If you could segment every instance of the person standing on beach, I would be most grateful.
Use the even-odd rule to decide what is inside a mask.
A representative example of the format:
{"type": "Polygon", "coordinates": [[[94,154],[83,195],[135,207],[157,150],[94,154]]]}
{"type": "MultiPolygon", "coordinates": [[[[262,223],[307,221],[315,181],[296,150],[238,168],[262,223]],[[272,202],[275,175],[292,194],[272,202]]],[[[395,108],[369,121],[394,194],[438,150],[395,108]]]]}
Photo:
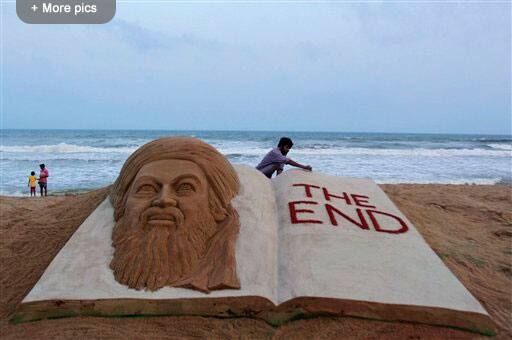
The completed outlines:
{"type": "Polygon", "coordinates": [[[40,174],[39,179],[40,193],[42,197],[43,195],[43,188],[44,190],[44,196],[47,196],[47,177],[49,177],[49,173],[47,168],[46,170],[45,164],[40,164],[40,174]]]}
{"type": "Polygon", "coordinates": [[[275,171],[278,175],[282,172],[285,164],[286,164],[301,168],[305,170],[311,171],[312,167],[308,165],[303,165],[294,161],[286,156],[292,147],[293,143],[291,139],[287,137],[282,137],[279,142],[277,147],[268,152],[262,160],[255,168],[264,174],[270,179],[275,171]]]}
{"type": "Polygon", "coordinates": [[[28,185],[30,189],[30,197],[34,196],[35,198],[36,194],[36,183],[37,179],[33,170],[28,178],[28,185]]]}

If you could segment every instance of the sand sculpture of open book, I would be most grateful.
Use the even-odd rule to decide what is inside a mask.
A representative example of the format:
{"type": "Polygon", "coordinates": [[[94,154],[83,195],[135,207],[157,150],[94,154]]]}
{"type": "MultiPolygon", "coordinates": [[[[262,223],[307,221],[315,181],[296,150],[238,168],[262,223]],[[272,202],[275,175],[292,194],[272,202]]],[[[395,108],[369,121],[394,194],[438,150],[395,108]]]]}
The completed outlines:
{"type": "Polygon", "coordinates": [[[13,321],[26,321],[44,318],[83,315],[111,316],[152,315],[246,316],[264,319],[274,325],[293,319],[318,315],[338,315],[397,321],[408,321],[462,328],[492,334],[493,324],[486,311],[440,260],[411,223],[395,206],[380,188],[371,180],[346,178],[299,170],[290,170],[271,180],[248,166],[233,166],[211,146],[193,138],[175,137],[154,141],[141,148],[127,160],[109,196],[81,225],[54,259],[14,314],[13,321]]]}

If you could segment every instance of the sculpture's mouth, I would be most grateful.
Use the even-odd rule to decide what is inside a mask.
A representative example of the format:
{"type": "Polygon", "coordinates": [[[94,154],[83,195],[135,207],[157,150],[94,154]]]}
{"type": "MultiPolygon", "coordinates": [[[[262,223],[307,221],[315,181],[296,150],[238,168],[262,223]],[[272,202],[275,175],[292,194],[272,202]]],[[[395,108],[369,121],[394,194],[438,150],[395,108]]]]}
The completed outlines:
{"type": "Polygon", "coordinates": [[[141,219],[142,225],[146,225],[150,227],[162,226],[165,227],[178,227],[183,224],[184,220],[184,216],[182,212],[179,208],[175,207],[168,207],[164,208],[156,207],[150,207],[141,214],[141,219]]]}
{"type": "Polygon", "coordinates": [[[166,226],[172,226],[176,225],[176,218],[173,214],[165,213],[161,213],[157,214],[153,214],[149,216],[148,215],[147,223],[151,225],[166,226]]]}

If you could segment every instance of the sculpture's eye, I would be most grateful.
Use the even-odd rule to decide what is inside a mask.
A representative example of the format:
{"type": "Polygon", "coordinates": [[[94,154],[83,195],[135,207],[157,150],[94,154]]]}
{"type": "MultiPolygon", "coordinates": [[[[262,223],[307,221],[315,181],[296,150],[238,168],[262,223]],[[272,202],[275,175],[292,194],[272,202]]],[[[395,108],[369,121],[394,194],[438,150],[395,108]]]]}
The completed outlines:
{"type": "Polygon", "coordinates": [[[137,193],[156,193],[157,191],[157,190],[153,185],[149,184],[144,184],[140,186],[139,186],[137,190],[137,193]]]}
{"type": "Polygon", "coordinates": [[[187,194],[195,192],[195,188],[194,187],[191,183],[185,182],[179,184],[176,191],[179,195],[187,195],[187,194]]]}

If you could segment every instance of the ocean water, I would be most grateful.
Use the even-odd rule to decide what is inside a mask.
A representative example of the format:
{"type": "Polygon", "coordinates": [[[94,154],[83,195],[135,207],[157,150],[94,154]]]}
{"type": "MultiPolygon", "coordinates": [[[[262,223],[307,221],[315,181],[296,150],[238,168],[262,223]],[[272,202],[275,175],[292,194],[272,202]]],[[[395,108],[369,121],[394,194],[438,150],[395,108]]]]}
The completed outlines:
{"type": "Polygon", "coordinates": [[[512,136],[358,133],[205,131],[50,130],[2,130],[0,148],[0,195],[28,195],[27,180],[31,170],[39,173],[38,164],[45,163],[50,173],[48,185],[50,193],[88,190],[109,185],[114,181],[127,157],[141,145],[156,138],[173,135],[184,135],[197,137],[213,145],[232,162],[256,166],[260,160],[277,142],[281,136],[291,137],[295,144],[288,156],[303,164],[309,164],[316,171],[342,176],[370,178],[379,183],[448,183],[457,184],[468,183],[481,184],[512,183],[512,136]]]}

